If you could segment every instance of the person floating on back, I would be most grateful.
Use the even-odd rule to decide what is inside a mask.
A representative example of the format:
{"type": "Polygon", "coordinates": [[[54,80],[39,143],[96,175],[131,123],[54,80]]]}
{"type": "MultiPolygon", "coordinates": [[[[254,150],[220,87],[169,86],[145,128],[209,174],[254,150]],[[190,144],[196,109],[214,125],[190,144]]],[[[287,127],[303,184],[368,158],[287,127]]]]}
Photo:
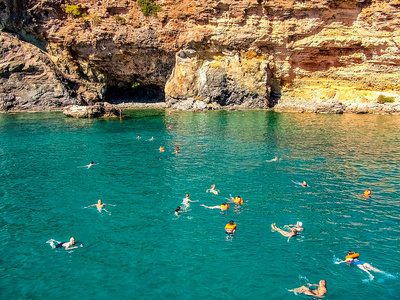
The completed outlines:
{"type": "Polygon", "coordinates": [[[84,208],[88,208],[91,207],[96,206],[99,212],[101,212],[103,210],[107,212],[109,212],[104,208],[102,208],[106,205],[112,206],[116,206],[117,205],[107,204],[103,203],[101,199],[100,199],[97,201],[99,202],[92,205],[90,205],[84,208]]]}
{"type": "Polygon", "coordinates": [[[291,224],[287,225],[284,225],[284,229],[286,227],[290,229],[291,230],[295,229],[298,232],[304,231],[303,224],[302,222],[298,221],[295,225],[291,224]]]}
{"type": "Polygon", "coordinates": [[[211,189],[207,189],[206,192],[209,192],[215,194],[213,195],[218,195],[220,191],[215,189],[215,184],[213,184],[212,186],[211,184],[211,189]]]}
{"type": "MultiPolygon", "coordinates": [[[[71,237],[69,242],[59,242],[53,239],[51,239],[45,243],[49,243],[52,248],[52,249],[61,248],[65,247],[65,250],[70,250],[78,248],[78,246],[72,246],[76,244],[74,237],[71,237]],[[55,244],[56,243],[58,244],[55,244]]],[[[83,247],[83,246],[82,242],[79,247],[83,247]]]]}
{"type": "Polygon", "coordinates": [[[318,283],[320,284],[309,284],[308,283],[309,287],[304,286],[294,289],[288,291],[293,292],[296,294],[299,293],[304,294],[310,296],[316,297],[323,298],[325,293],[327,292],[326,284],[326,280],[322,280],[318,283]],[[318,288],[317,289],[313,289],[309,288],[312,286],[318,286],[318,288]]]}
{"type": "Polygon", "coordinates": [[[291,238],[292,237],[297,235],[297,231],[296,229],[292,229],[288,232],[281,229],[277,227],[276,228],[276,223],[271,224],[272,231],[277,231],[283,235],[283,236],[288,237],[287,243],[288,242],[289,242],[291,238]]]}
{"type": "Polygon", "coordinates": [[[336,262],[335,261],[336,264],[347,263],[351,265],[355,265],[356,266],[365,272],[369,274],[370,278],[372,279],[375,277],[368,271],[373,271],[381,273],[386,273],[374,267],[373,267],[369,264],[364,262],[364,261],[359,260],[359,253],[356,253],[352,251],[348,251],[348,255],[346,256],[344,261],[336,262]]]}

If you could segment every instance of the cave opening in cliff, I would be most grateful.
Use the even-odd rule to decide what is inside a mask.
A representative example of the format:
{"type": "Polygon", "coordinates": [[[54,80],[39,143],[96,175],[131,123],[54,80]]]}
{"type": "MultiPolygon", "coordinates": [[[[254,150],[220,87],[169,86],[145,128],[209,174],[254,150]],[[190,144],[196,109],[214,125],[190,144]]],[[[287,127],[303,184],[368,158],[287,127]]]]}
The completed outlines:
{"type": "Polygon", "coordinates": [[[105,94],[105,101],[113,104],[124,103],[148,103],[165,102],[165,95],[163,89],[155,85],[142,85],[138,83],[130,84],[122,83],[118,83],[120,84],[109,85],[105,94]]]}

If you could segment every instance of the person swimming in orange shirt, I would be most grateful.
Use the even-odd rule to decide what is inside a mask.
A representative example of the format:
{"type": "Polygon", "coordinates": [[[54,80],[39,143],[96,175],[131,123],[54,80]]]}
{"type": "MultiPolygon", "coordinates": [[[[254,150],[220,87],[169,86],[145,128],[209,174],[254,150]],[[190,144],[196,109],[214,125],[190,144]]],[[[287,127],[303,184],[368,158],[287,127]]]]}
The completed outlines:
{"type": "Polygon", "coordinates": [[[230,207],[228,203],[224,202],[223,204],[216,206],[207,206],[203,204],[199,205],[204,207],[206,208],[213,209],[220,209],[221,211],[222,212],[228,210],[230,207]]]}
{"type": "Polygon", "coordinates": [[[370,189],[368,189],[364,191],[364,199],[367,199],[372,196],[372,190],[370,189]]]}
{"type": "Polygon", "coordinates": [[[237,225],[236,224],[235,225],[233,220],[232,220],[227,224],[226,224],[225,228],[226,234],[231,235],[233,235],[235,233],[237,225]]]}

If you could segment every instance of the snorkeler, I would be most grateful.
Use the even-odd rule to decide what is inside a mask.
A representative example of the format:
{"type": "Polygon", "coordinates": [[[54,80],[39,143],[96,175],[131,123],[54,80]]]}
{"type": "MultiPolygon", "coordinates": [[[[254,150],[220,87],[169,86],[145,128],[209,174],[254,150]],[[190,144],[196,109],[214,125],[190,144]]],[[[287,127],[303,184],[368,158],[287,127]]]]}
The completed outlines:
{"type": "Polygon", "coordinates": [[[185,199],[184,197],[182,203],[183,204],[185,209],[186,209],[190,206],[189,202],[200,202],[197,200],[190,200],[189,197],[190,196],[187,192],[185,199]]]}
{"type": "Polygon", "coordinates": [[[101,199],[100,199],[97,201],[99,202],[92,205],[90,205],[86,207],[83,208],[88,208],[94,206],[96,206],[99,212],[101,212],[103,210],[107,212],[108,212],[104,207],[103,209],[104,205],[115,206],[117,205],[107,204],[103,203],[101,199]]]}
{"type": "Polygon", "coordinates": [[[302,225],[303,225],[302,222],[298,221],[295,225],[292,224],[286,225],[283,226],[286,227],[290,229],[291,230],[295,229],[298,232],[304,231],[304,229],[302,225]]]}
{"type": "Polygon", "coordinates": [[[199,205],[204,207],[206,208],[213,209],[219,209],[222,211],[220,212],[228,210],[230,207],[228,203],[224,202],[223,204],[216,206],[207,206],[203,204],[199,205]]]}
{"type": "MultiPolygon", "coordinates": [[[[65,250],[69,250],[78,248],[78,246],[71,247],[74,245],[75,245],[75,241],[74,237],[71,237],[69,242],[59,242],[53,239],[51,239],[45,243],[49,243],[52,248],[52,249],[65,247],[65,250]],[[58,243],[55,246],[54,242],[58,243]]],[[[83,247],[83,246],[82,242],[79,247],[83,247]]]]}
{"type": "Polygon", "coordinates": [[[324,297],[324,295],[327,291],[326,285],[326,281],[324,280],[322,280],[318,283],[320,284],[309,284],[308,283],[309,287],[303,286],[300,287],[295,289],[289,290],[290,292],[294,292],[295,294],[300,293],[311,296],[318,297],[324,297]],[[310,287],[312,286],[318,286],[318,288],[316,289],[311,289],[310,287]]]}
{"type": "Polygon", "coordinates": [[[369,274],[370,278],[372,279],[375,277],[368,271],[373,271],[381,273],[386,273],[374,267],[373,267],[369,264],[359,260],[358,257],[359,257],[359,253],[356,253],[352,251],[348,251],[348,255],[346,256],[344,261],[336,262],[334,263],[339,264],[340,264],[345,262],[351,265],[355,265],[362,270],[369,274]]]}
{"type": "Polygon", "coordinates": [[[215,184],[213,184],[212,186],[211,184],[211,189],[207,189],[206,192],[209,192],[215,194],[213,195],[218,195],[220,191],[215,189],[215,184]]]}
{"type": "Polygon", "coordinates": [[[227,224],[226,224],[225,228],[226,234],[231,235],[233,235],[235,233],[237,225],[236,224],[235,225],[233,220],[232,220],[227,224]]]}
{"type": "Polygon", "coordinates": [[[179,214],[183,212],[184,211],[182,211],[180,206],[178,206],[177,209],[176,209],[174,214],[177,216],[179,216],[179,214]]]}
{"type": "Polygon", "coordinates": [[[91,166],[95,165],[98,165],[98,163],[95,164],[92,160],[91,163],[87,165],[83,166],[79,166],[78,168],[87,167],[88,170],[91,166]]]}
{"type": "Polygon", "coordinates": [[[288,237],[287,243],[288,242],[289,242],[291,238],[292,237],[297,235],[297,231],[296,229],[292,229],[288,232],[281,229],[277,227],[276,228],[276,223],[272,223],[271,226],[272,230],[277,231],[283,235],[283,236],[288,237]]]}

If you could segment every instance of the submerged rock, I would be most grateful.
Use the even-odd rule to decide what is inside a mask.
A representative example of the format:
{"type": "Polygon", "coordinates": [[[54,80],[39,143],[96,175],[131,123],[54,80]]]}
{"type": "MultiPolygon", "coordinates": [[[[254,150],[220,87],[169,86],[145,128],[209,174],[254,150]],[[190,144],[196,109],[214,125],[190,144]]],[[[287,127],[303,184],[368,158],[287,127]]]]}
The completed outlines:
{"type": "Polygon", "coordinates": [[[121,109],[117,108],[109,103],[96,103],[95,105],[89,106],[82,106],[74,105],[65,107],[63,111],[64,115],[68,117],[81,118],[98,118],[117,117],[121,116],[121,109]]]}

